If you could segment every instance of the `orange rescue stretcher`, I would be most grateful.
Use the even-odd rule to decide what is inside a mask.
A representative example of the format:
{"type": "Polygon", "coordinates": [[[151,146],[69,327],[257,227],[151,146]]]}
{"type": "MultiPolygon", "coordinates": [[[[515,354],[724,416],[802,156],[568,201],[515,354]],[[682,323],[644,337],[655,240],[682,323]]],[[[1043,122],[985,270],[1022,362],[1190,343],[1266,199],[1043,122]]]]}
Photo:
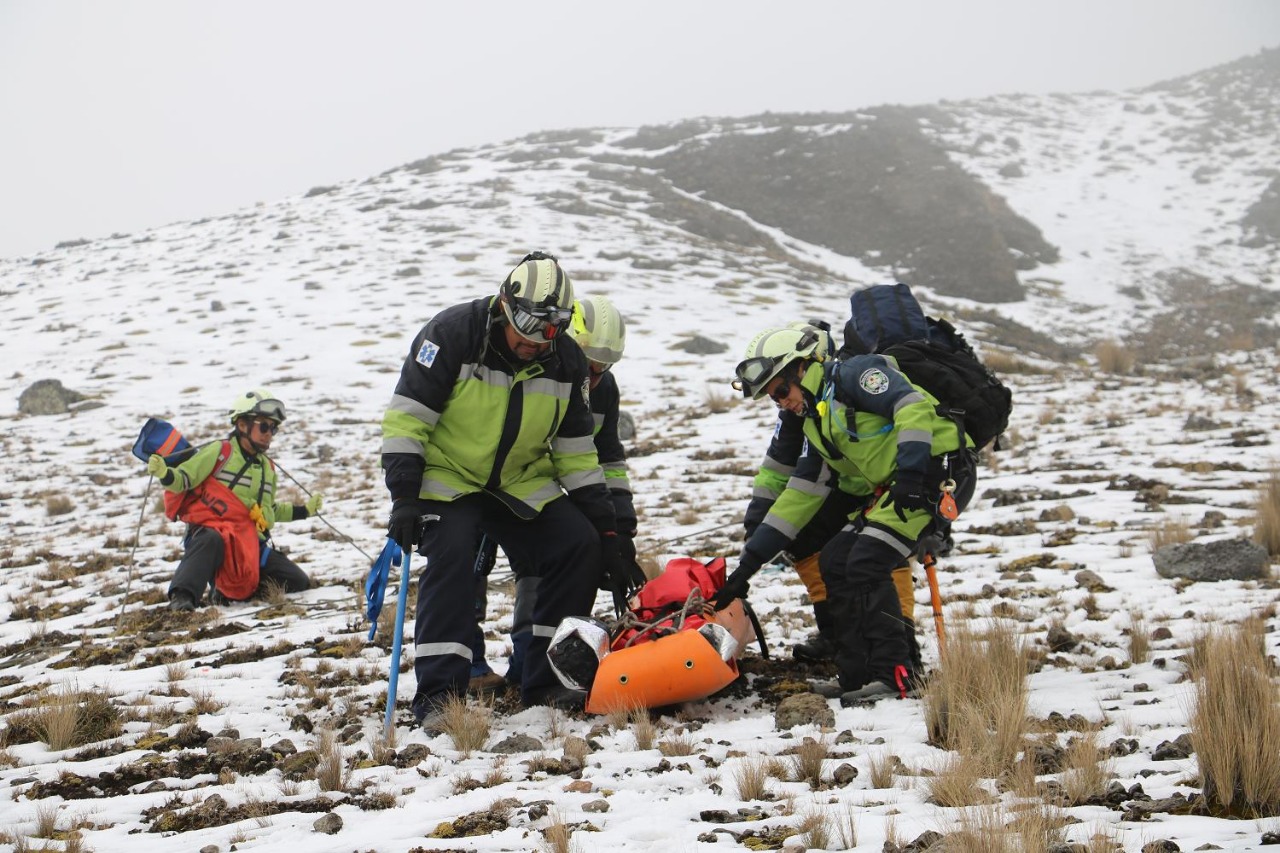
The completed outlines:
{"type": "Polygon", "coordinates": [[[705,698],[728,685],[739,676],[737,661],[748,644],[758,638],[755,619],[741,598],[717,612],[710,603],[725,581],[725,560],[718,557],[704,564],[694,558],[679,558],[669,561],[662,574],[647,583],[631,600],[629,612],[610,626],[594,618],[568,617],[558,627],[547,651],[555,673],[566,686],[587,691],[586,711],[602,715],[617,710],[658,707],[705,698]]]}

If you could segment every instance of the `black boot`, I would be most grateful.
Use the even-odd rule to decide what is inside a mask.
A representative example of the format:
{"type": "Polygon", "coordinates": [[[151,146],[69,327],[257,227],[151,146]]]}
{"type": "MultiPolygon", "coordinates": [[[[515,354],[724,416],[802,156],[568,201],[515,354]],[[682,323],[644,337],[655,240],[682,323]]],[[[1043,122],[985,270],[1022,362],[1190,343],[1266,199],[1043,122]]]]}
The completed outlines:
{"type": "Polygon", "coordinates": [[[832,660],[836,653],[834,621],[829,604],[826,600],[812,604],[818,633],[793,647],[793,657],[798,661],[813,663],[832,660]]]}
{"type": "Polygon", "coordinates": [[[175,589],[170,594],[168,605],[169,611],[182,612],[189,612],[196,610],[196,602],[194,597],[188,591],[180,589],[175,589]]]}

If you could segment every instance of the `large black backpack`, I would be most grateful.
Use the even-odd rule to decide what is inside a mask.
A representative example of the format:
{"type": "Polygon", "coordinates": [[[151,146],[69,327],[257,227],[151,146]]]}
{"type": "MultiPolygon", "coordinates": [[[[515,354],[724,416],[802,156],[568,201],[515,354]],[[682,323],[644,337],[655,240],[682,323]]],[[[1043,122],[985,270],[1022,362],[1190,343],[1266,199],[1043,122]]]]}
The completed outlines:
{"type": "Polygon", "coordinates": [[[906,284],[874,285],[851,294],[851,316],[845,327],[845,343],[836,356],[842,358],[863,353],[878,353],[893,357],[902,371],[915,384],[927,391],[939,401],[939,412],[960,422],[976,447],[981,448],[994,441],[994,449],[999,449],[999,436],[1007,428],[1012,406],[1012,392],[980,360],[963,336],[947,321],[926,316],[906,284]]]}

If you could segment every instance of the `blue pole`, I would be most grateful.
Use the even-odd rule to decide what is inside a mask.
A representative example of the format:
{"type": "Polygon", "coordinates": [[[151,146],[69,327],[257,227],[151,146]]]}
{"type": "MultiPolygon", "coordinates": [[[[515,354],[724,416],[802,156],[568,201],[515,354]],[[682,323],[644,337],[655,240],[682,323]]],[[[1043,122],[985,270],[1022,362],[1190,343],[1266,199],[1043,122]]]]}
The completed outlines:
{"type": "Polygon", "coordinates": [[[410,581],[410,559],[411,549],[403,551],[401,578],[398,596],[396,621],[394,630],[384,728],[385,737],[390,740],[397,694],[398,677],[409,581],[410,581]]]}

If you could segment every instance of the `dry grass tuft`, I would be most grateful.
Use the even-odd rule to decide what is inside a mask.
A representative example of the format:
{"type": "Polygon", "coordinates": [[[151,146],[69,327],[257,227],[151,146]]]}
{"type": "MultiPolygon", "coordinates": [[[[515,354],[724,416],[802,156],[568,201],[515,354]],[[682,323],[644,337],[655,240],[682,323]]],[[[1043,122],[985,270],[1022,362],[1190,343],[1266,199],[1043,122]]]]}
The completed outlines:
{"type": "Polygon", "coordinates": [[[1104,340],[1095,347],[1094,354],[1097,360],[1099,369],[1106,373],[1117,375],[1127,375],[1133,372],[1136,360],[1132,350],[1115,340],[1104,340]]]}
{"type": "Polygon", "coordinates": [[[1103,760],[1103,755],[1098,743],[1098,734],[1094,731],[1084,733],[1072,740],[1067,749],[1062,776],[1062,790],[1068,802],[1073,806],[1083,805],[1104,795],[1112,776],[1111,763],[1103,760]]]}
{"type": "Polygon", "coordinates": [[[1191,672],[1196,681],[1196,702],[1190,720],[1192,743],[1198,760],[1205,801],[1227,815],[1249,817],[1280,816],[1280,764],[1274,757],[1280,753],[1280,704],[1264,648],[1264,621],[1254,618],[1235,629],[1214,629],[1194,641],[1191,672]]]}
{"type": "Polygon", "coordinates": [[[820,807],[815,807],[802,813],[796,827],[804,846],[804,850],[828,850],[833,839],[830,819],[824,810],[820,807]]]}
{"type": "Polygon", "coordinates": [[[893,781],[898,760],[887,752],[879,751],[870,756],[868,770],[868,781],[872,789],[887,789],[893,787],[893,781]]]}
{"type": "Polygon", "coordinates": [[[930,742],[936,746],[962,753],[975,759],[980,776],[997,777],[1012,769],[1027,732],[1028,691],[1026,677],[1029,670],[1028,652],[1019,642],[1014,628],[1005,622],[992,621],[984,634],[979,635],[969,626],[961,624],[949,634],[946,655],[939,672],[930,680],[922,698],[930,742]]]}
{"type": "Polygon", "coordinates": [[[844,811],[834,819],[836,826],[836,831],[840,845],[839,849],[848,850],[858,847],[858,834],[857,809],[852,805],[846,805],[844,811]]]}
{"type": "Polygon", "coordinates": [[[661,754],[668,757],[679,756],[688,756],[695,753],[697,742],[691,733],[682,730],[670,735],[665,739],[658,742],[657,746],[661,754]]]}
{"type": "Polygon", "coordinates": [[[350,785],[352,774],[345,761],[342,746],[332,729],[322,729],[319,733],[316,749],[320,759],[314,770],[314,776],[322,791],[345,791],[350,785]]]}
{"type": "Polygon", "coordinates": [[[1150,548],[1153,553],[1161,548],[1171,545],[1191,542],[1194,537],[1190,526],[1185,519],[1177,518],[1165,518],[1150,531],[1149,538],[1150,548]]]}
{"type": "Polygon", "coordinates": [[[1260,484],[1256,501],[1256,518],[1254,532],[1254,540],[1267,549],[1268,553],[1273,556],[1280,555],[1280,469],[1273,469],[1267,479],[1260,484]]]}
{"type": "Polygon", "coordinates": [[[956,751],[947,755],[934,775],[925,779],[924,785],[928,802],[944,807],[963,807],[979,805],[990,802],[991,796],[981,785],[984,773],[982,763],[975,755],[962,751],[956,751]]]}
{"type": "Polygon", "coordinates": [[[551,815],[550,822],[546,828],[542,830],[543,840],[540,848],[548,853],[574,853],[578,848],[573,842],[573,830],[566,822],[563,814],[556,812],[551,815]]]}
{"type": "Polygon", "coordinates": [[[47,496],[45,506],[47,515],[51,516],[55,516],[68,514],[74,511],[75,505],[73,501],[65,495],[58,494],[47,496]]]}
{"type": "Polygon", "coordinates": [[[735,789],[740,800],[748,801],[768,799],[769,794],[768,788],[769,768],[768,762],[763,756],[755,755],[742,758],[734,767],[732,773],[735,789]]]}
{"type": "Polygon", "coordinates": [[[657,728],[648,709],[644,708],[634,708],[630,714],[631,730],[638,750],[645,751],[653,748],[657,733],[657,728]]]}
{"type": "Polygon", "coordinates": [[[1151,636],[1146,626],[1143,614],[1138,611],[1130,611],[1130,626],[1128,634],[1128,650],[1130,661],[1134,664],[1144,663],[1149,659],[1151,647],[1151,636]]]}
{"type": "Polygon", "coordinates": [[[811,789],[818,789],[822,783],[822,774],[824,762],[829,753],[829,747],[825,738],[819,740],[809,737],[805,737],[792,756],[794,776],[795,781],[807,782],[811,789]]]}
{"type": "Polygon", "coordinates": [[[215,714],[226,706],[226,703],[216,697],[212,688],[207,685],[190,690],[189,694],[193,704],[192,710],[198,715],[205,714],[215,714]]]}
{"type": "Polygon", "coordinates": [[[492,701],[479,701],[473,706],[469,706],[465,697],[451,695],[446,701],[443,708],[444,718],[442,728],[452,741],[455,747],[464,757],[468,757],[475,751],[482,748],[488,740],[491,731],[492,717],[492,701]]]}

